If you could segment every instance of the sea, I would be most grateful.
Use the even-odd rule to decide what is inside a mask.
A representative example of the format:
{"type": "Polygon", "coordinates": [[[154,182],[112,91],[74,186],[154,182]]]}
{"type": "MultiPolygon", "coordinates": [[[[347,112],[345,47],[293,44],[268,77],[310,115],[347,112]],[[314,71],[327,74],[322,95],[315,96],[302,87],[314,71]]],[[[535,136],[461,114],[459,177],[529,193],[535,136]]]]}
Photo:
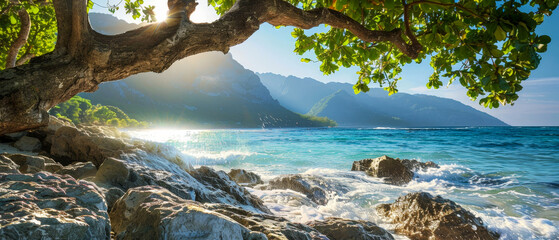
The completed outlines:
{"type": "MultiPolygon", "coordinates": [[[[501,239],[559,239],[559,127],[474,127],[452,128],[335,128],[238,129],[206,130],[158,129],[127,131],[132,137],[167,145],[181,152],[181,160],[196,167],[203,165],[227,172],[235,167],[255,172],[265,181],[284,174],[307,174],[320,176],[344,189],[343,193],[337,192],[330,193],[327,205],[303,204],[294,200],[294,192],[290,190],[261,190],[249,188],[250,192],[260,197],[274,214],[302,223],[332,216],[372,221],[389,230],[394,227],[376,214],[375,206],[382,203],[390,203],[408,193],[422,191],[441,196],[456,202],[482,219],[488,228],[501,234],[501,239]],[[436,162],[440,167],[416,172],[413,180],[405,186],[386,185],[381,179],[368,176],[361,172],[350,171],[353,161],[383,156],[436,162]]],[[[396,239],[408,239],[403,236],[395,235],[396,239]]]]}

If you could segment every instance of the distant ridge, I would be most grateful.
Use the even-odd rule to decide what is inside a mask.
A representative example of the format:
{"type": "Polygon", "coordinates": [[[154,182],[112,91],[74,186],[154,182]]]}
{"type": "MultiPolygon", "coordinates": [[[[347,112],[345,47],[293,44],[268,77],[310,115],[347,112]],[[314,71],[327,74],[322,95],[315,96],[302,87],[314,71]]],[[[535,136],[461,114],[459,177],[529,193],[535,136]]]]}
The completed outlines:
{"type": "MultiPolygon", "coordinates": [[[[99,103],[106,105],[116,106],[135,119],[151,122],[153,126],[185,126],[197,128],[227,128],[294,127],[319,127],[333,125],[334,123],[325,119],[312,118],[295,113],[285,108],[272,98],[267,88],[263,86],[258,76],[235,61],[230,54],[225,55],[219,52],[210,52],[189,57],[185,59],[178,61],[162,74],[145,73],[132,76],[123,80],[105,83],[101,84],[96,92],[90,93],[79,93],[80,96],[91,100],[95,104],[99,103]]],[[[137,25],[127,23],[110,15],[89,13],[92,27],[96,30],[106,34],[114,34],[135,28],[137,25]]]]}
{"type": "Polygon", "coordinates": [[[352,85],[347,83],[323,83],[310,78],[299,78],[291,76],[287,77],[270,73],[258,73],[260,79],[270,92],[273,98],[279,101],[284,106],[293,111],[301,113],[307,113],[314,116],[327,117],[337,122],[339,126],[358,127],[441,127],[464,126],[508,126],[504,122],[490,115],[451,99],[419,94],[398,93],[390,96],[383,89],[373,89],[369,92],[355,95],[352,89],[352,85]]]}

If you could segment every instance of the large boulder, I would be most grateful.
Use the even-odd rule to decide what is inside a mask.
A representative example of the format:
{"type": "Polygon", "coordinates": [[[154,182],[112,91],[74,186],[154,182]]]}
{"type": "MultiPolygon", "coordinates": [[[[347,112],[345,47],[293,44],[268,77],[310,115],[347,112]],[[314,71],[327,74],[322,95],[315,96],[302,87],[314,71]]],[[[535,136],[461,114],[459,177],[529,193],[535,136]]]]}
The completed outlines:
{"type": "Polygon", "coordinates": [[[354,161],[352,167],[351,171],[364,171],[367,175],[380,178],[384,178],[385,182],[397,185],[402,185],[411,181],[414,175],[413,171],[430,167],[437,167],[439,166],[432,162],[423,163],[416,160],[410,160],[406,159],[402,160],[397,158],[395,159],[385,155],[374,159],[365,159],[358,161],[354,161]]]}
{"type": "Polygon", "coordinates": [[[331,240],[393,240],[394,238],[389,232],[373,223],[368,221],[344,219],[342,218],[331,217],[321,221],[313,221],[306,224],[325,235],[331,240]]]}
{"type": "Polygon", "coordinates": [[[90,177],[94,177],[96,175],[97,169],[93,163],[91,162],[76,162],[66,166],[65,166],[61,169],[55,172],[58,174],[67,174],[75,178],[76,179],[82,179],[90,177]]]}
{"type": "Polygon", "coordinates": [[[451,239],[498,239],[498,235],[488,230],[484,225],[482,220],[452,201],[439,196],[434,197],[428,193],[422,192],[416,192],[401,197],[391,204],[382,204],[376,207],[378,214],[389,219],[395,226],[395,232],[399,234],[405,235],[412,239],[422,240],[451,239]]]}
{"type": "Polygon", "coordinates": [[[244,226],[253,231],[264,233],[269,240],[328,240],[327,237],[315,229],[304,224],[292,222],[284,218],[267,214],[256,213],[233,206],[225,204],[204,204],[204,207],[209,210],[222,214],[234,220],[244,226]]]}
{"type": "Polygon", "coordinates": [[[0,238],[5,239],[110,239],[110,224],[105,202],[99,190],[94,184],[83,181],[77,181],[70,177],[55,175],[44,172],[33,174],[0,174],[0,238]]]}
{"type": "Polygon", "coordinates": [[[264,212],[270,212],[260,199],[250,193],[244,188],[232,181],[226,173],[222,171],[216,171],[207,167],[202,167],[198,169],[192,169],[188,170],[182,169],[173,163],[163,160],[151,162],[152,164],[145,162],[140,158],[131,158],[124,160],[113,158],[107,158],[100,167],[97,172],[94,181],[101,186],[107,188],[115,187],[125,191],[131,188],[149,185],[155,185],[163,187],[182,198],[201,202],[214,203],[225,203],[243,207],[245,209],[264,212]]]}
{"type": "Polygon", "coordinates": [[[41,148],[41,143],[39,139],[32,137],[24,136],[22,137],[14,143],[14,146],[19,149],[23,151],[39,151],[41,148]]]}
{"type": "Polygon", "coordinates": [[[123,152],[134,147],[126,141],[126,137],[118,132],[118,130],[107,127],[96,127],[92,126],[79,128],[68,126],[61,126],[50,139],[51,143],[50,154],[66,165],[75,162],[92,162],[98,168],[107,157],[118,157],[123,152]]]}
{"type": "Polygon", "coordinates": [[[42,171],[54,172],[55,171],[62,168],[61,164],[57,163],[52,159],[48,157],[44,156],[35,156],[23,154],[0,154],[1,155],[6,157],[10,159],[19,166],[19,171],[22,173],[36,173],[42,171]]]}
{"type": "Polygon", "coordinates": [[[20,166],[15,163],[9,158],[7,156],[1,155],[0,156],[0,173],[20,173],[19,170],[20,166]]]}
{"type": "Polygon", "coordinates": [[[263,184],[263,182],[260,177],[260,176],[252,172],[247,171],[243,169],[231,169],[229,173],[228,172],[229,177],[233,180],[238,184],[242,186],[247,186],[251,187],[259,184],[263,184]]]}
{"type": "Polygon", "coordinates": [[[273,179],[263,188],[268,190],[279,189],[289,189],[303,194],[317,204],[321,205],[325,205],[328,201],[328,195],[336,193],[345,193],[349,190],[342,185],[327,180],[321,177],[313,175],[307,174],[290,174],[288,175],[283,175],[273,179]]]}
{"type": "Polygon", "coordinates": [[[145,186],[143,187],[129,189],[126,194],[115,203],[110,213],[112,227],[117,239],[197,239],[201,240],[228,239],[266,239],[262,233],[254,232],[250,230],[224,215],[204,209],[203,205],[197,202],[182,199],[163,188],[157,187],[145,186]]]}

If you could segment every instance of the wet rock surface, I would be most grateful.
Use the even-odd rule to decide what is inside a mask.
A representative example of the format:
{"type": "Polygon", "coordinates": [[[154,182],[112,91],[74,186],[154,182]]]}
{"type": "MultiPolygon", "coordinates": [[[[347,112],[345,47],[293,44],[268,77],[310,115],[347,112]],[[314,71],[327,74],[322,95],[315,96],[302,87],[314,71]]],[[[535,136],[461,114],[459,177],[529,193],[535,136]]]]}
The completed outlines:
{"type": "Polygon", "coordinates": [[[305,195],[310,199],[317,204],[321,205],[325,205],[328,201],[328,195],[339,192],[342,193],[348,191],[344,187],[339,184],[334,183],[330,182],[323,178],[315,175],[303,174],[291,174],[277,177],[271,180],[270,181],[267,186],[262,188],[269,190],[278,189],[289,189],[294,191],[299,192],[305,195]]]}
{"type": "Polygon", "coordinates": [[[331,240],[393,240],[394,238],[389,232],[373,223],[368,221],[344,219],[342,218],[331,217],[321,221],[315,221],[309,222],[306,224],[325,235],[331,240]]]}
{"type": "Polygon", "coordinates": [[[452,201],[439,196],[434,197],[428,193],[421,192],[407,194],[399,198],[393,204],[382,204],[377,207],[378,214],[389,219],[395,226],[395,233],[406,235],[411,239],[425,240],[432,239],[498,239],[498,235],[488,230],[483,224],[482,220],[452,201]]]}
{"type": "Polygon", "coordinates": [[[358,161],[354,161],[352,167],[351,171],[364,171],[368,175],[373,177],[384,178],[385,182],[396,185],[402,185],[408,183],[412,180],[414,175],[413,171],[422,170],[431,167],[438,167],[438,165],[432,162],[423,163],[416,160],[410,160],[406,159],[402,160],[397,158],[395,159],[385,155],[374,159],[365,159],[358,161]]]}
{"type": "Polygon", "coordinates": [[[265,239],[262,233],[253,232],[231,219],[221,214],[206,210],[201,203],[185,200],[160,187],[155,187],[145,186],[143,187],[129,189],[127,193],[115,203],[110,213],[111,219],[111,223],[117,239],[205,239],[209,240],[218,239],[265,239]]]}
{"type": "Polygon", "coordinates": [[[187,172],[175,166],[173,170],[169,169],[171,166],[159,166],[159,169],[154,166],[146,166],[131,159],[123,160],[108,157],[100,167],[93,181],[103,187],[108,188],[115,187],[125,191],[131,188],[150,185],[156,185],[167,189],[174,194],[182,198],[201,202],[222,203],[232,204],[256,211],[269,212],[260,199],[250,193],[244,188],[239,186],[227,176],[226,172],[220,171],[216,171],[210,168],[204,167],[197,169],[190,170],[187,172]]]}
{"type": "Polygon", "coordinates": [[[73,178],[42,172],[33,175],[27,174],[12,174],[0,173],[0,235],[4,239],[110,239],[110,224],[106,204],[98,188],[92,183],[81,181],[77,181],[73,178]]]}
{"type": "Polygon", "coordinates": [[[242,186],[247,186],[251,187],[259,184],[263,184],[264,182],[262,181],[260,176],[252,172],[244,170],[245,169],[231,169],[229,173],[228,172],[229,177],[233,180],[238,184],[242,186]]]}

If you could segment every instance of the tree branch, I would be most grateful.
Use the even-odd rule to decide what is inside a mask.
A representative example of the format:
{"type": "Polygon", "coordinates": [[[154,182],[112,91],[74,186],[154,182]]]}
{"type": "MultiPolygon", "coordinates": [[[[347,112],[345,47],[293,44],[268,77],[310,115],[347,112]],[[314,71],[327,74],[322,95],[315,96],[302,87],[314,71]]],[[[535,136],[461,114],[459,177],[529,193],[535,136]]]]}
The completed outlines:
{"type": "Polygon", "coordinates": [[[335,28],[346,29],[362,40],[368,42],[391,42],[402,52],[412,58],[416,58],[421,50],[421,46],[417,40],[414,41],[415,37],[408,35],[412,42],[411,44],[407,44],[405,40],[401,37],[402,33],[402,29],[396,29],[389,31],[370,30],[355,20],[340,12],[326,8],[320,8],[307,11],[302,10],[285,1],[279,0],[269,1],[274,3],[269,5],[268,11],[270,19],[265,20],[275,26],[285,25],[298,27],[304,29],[309,29],[317,26],[321,24],[327,24],[335,28]]]}
{"type": "Polygon", "coordinates": [[[47,110],[82,91],[95,91],[101,82],[119,80],[135,74],[149,71],[162,72],[177,60],[200,53],[212,51],[228,52],[230,47],[242,43],[258,30],[260,25],[267,22],[273,25],[288,25],[307,29],[323,24],[348,30],[365,42],[390,42],[411,58],[416,58],[422,47],[409,36],[411,43],[406,43],[401,28],[388,31],[369,30],[356,21],[337,11],[322,8],[306,11],[300,9],[283,0],[238,0],[232,8],[213,23],[192,23],[189,18],[195,6],[192,0],[170,0],[186,3],[185,7],[173,12],[173,17],[166,22],[151,24],[122,34],[108,36],[93,31],[89,25],[86,9],[86,0],[54,0],[58,30],[58,37],[54,52],[31,59],[30,63],[0,72],[0,134],[19,131],[36,127],[46,124],[48,120],[47,110]]]}
{"type": "Polygon", "coordinates": [[[17,38],[11,46],[8,52],[6,63],[6,68],[12,68],[16,66],[17,55],[22,47],[26,44],[29,34],[31,25],[29,13],[23,8],[18,11],[18,15],[20,19],[21,25],[19,33],[17,38]]]}
{"type": "Polygon", "coordinates": [[[35,57],[35,54],[29,53],[25,53],[24,55],[19,58],[16,62],[15,66],[18,66],[24,64],[29,60],[30,60],[30,59],[35,57]]]}
{"type": "Polygon", "coordinates": [[[471,15],[484,21],[486,20],[485,18],[479,15],[472,10],[469,9],[459,4],[455,3],[446,3],[436,2],[428,0],[420,0],[418,1],[414,1],[408,4],[410,6],[412,6],[420,4],[428,4],[440,6],[445,7],[454,7],[463,11],[471,15]]]}

